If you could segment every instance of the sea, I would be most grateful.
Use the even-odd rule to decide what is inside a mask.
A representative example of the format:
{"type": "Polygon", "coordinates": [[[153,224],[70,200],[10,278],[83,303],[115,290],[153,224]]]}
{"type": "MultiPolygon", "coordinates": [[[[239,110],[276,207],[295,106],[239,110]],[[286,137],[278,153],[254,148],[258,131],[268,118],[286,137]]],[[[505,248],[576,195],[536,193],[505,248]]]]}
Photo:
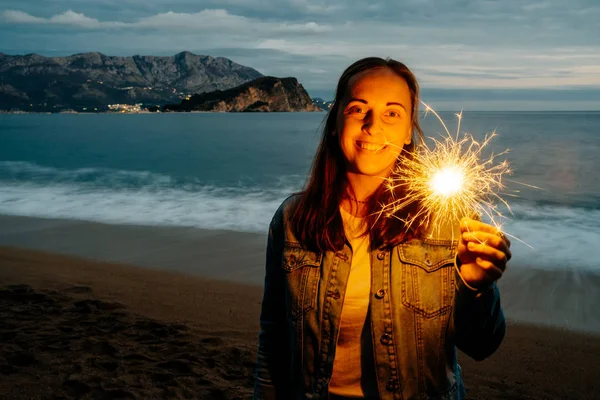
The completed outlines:
{"type": "MultiPolygon", "coordinates": [[[[273,213],[285,198],[303,187],[321,134],[325,113],[171,113],[159,114],[0,114],[0,214],[94,221],[112,224],[178,226],[266,233],[273,213]]],[[[494,130],[497,135],[487,147],[488,152],[500,153],[509,149],[505,157],[514,172],[504,180],[508,186],[504,193],[511,210],[501,225],[512,237],[513,264],[526,268],[591,270],[600,272],[599,250],[600,242],[600,112],[471,112],[463,111],[460,132],[470,132],[478,141],[494,130]]],[[[426,137],[440,138],[444,129],[439,120],[430,114],[421,118],[426,137]]],[[[456,133],[458,118],[453,112],[439,112],[450,132],[456,133]]]]}

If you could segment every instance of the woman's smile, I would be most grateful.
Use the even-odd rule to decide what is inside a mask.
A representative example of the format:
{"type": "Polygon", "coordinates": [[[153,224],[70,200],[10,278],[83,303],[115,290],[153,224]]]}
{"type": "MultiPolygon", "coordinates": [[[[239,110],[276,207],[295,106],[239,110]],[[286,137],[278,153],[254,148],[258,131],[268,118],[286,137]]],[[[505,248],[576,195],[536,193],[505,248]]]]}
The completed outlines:
{"type": "Polygon", "coordinates": [[[379,151],[387,149],[388,146],[385,144],[380,144],[363,141],[358,140],[357,142],[356,140],[356,146],[361,150],[368,152],[379,152],[379,151]]]}

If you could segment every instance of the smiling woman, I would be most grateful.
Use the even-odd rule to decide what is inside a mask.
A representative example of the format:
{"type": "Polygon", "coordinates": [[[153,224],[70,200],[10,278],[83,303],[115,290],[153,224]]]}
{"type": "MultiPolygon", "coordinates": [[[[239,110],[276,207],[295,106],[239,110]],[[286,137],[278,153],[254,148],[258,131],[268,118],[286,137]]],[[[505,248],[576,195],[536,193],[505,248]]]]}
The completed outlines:
{"type": "MultiPolygon", "coordinates": [[[[392,170],[401,153],[410,155],[423,136],[418,117],[419,90],[416,78],[404,64],[392,60],[386,61],[379,58],[368,58],[351,65],[341,77],[336,92],[336,98],[326,120],[323,138],[317,150],[309,182],[295,209],[290,223],[299,239],[310,247],[324,251],[330,246],[342,246],[344,241],[343,224],[338,210],[340,206],[353,215],[365,218],[365,224],[370,226],[375,247],[386,241],[390,243],[399,242],[408,233],[404,224],[394,219],[379,219],[375,212],[382,202],[388,203],[394,193],[388,192],[382,183],[392,170]]],[[[415,214],[416,210],[412,207],[402,210],[406,214],[415,214]]]]}
{"type": "Polygon", "coordinates": [[[465,392],[456,353],[457,347],[477,361],[486,358],[498,348],[504,337],[505,322],[495,281],[501,276],[510,257],[509,242],[493,226],[463,218],[461,226],[431,227],[416,223],[413,228],[403,223],[407,215],[418,215],[418,204],[396,211],[393,218],[380,217],[381,205],[406,192],[402,185],[389,190],[384,182],[402,158],[413,158],[422,133],[418,120],[419,90],[415,75],[403,64],[394,60],[367,57],[349,66],[339,80],[335,100],[329,112],[308,183],[303,191],[285,200],[271,221],[267,247],[264,295],[262,304],[254,399],[463,399],[465,392]],[[430,227],[440,235],[432,239],[430,227]]]}
{"type": "Polygon", "coordinates": [[[347,161],[347,177],[350,182],[349,189],[353,190],[356,199],[366,198],[382,182],[368,178],[372,176],[388,176],[395,164],[397,159],[405,144],[411,144],[411,95],[406,80],[388,68],[369,71],[359,75],[358,81],[351,88],[350,99],[344,110],[340,141],[342,151],[347,161]],[[372,182],[373,186],[366,183],[372,182]]]}

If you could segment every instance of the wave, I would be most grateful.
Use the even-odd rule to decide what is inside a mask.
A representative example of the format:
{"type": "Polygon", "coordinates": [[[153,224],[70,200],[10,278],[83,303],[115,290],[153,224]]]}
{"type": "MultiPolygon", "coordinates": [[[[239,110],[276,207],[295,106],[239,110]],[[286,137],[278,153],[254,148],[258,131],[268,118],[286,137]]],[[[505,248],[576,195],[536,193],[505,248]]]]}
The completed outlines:
{"type": "Polygon", "coordinates": [[[136,171],[105,168],[92,168],[62,169],[42,166],[32,163],[20,161],[6,161],[0,163],[0,180],[19,182],[37,183],[46,185],[53,184],[66,184],[75,183],[82,185],[101,186],[111,188],[154,188],[171,187],[182,183],[168,175],[147,171],[136,171]]]}
{"type": "Polygon", "coordinates": [[[538,267],[554,269],[583,269],[600,271],[600,266],[594,251],[600,241],[600,210],[575,207],[526,204],[512,204],[513,215],[508,217],[503,224],[503,228],[512,238],[512,250],[514,255],[512,264],[520,266],[538,267]]]}
{"type": "MultiPolygon", "coordinates": [[[[20,162],[1,162],[0,167],[0,214],[73,219],[119,224],[178,226],[266,233],[273,214],[284,199],[300,189],[303,178],[298,176],[282,176],[268,187],[257,185],[218,186],[189,179],[184,180],[153,172],[94,169],[61,170],[20,162]]],[[[513,265],[563,269],[570,268],[600,270],[594,251],[600,241],[600,209],[581,208],[559,205],[521,202],[511,203],[512,213],[503,223],[503,229],[513,237],[513,265]]]]}
{"type": "Polygon", "coordinates": [[[42,186],[34,184],[22,184],[17,186],[5,185],[0,189],[0,213],[11,215],[75,219],[120,224],[180,226],[214,229],[225,229],[255,232],[266,232],[267,225],[280,203],[292,190],[281,189],[277,190],[251,190],[243,192],[236,188],[220,188],[208,187],[193,191],[174,189],[134,189],[92,190],[88,188],[69,185],[42,186]]]}
{"type": "Polygon", "coordinates": [[[286,197],[300,189],[302,177],[296,176],[279,177],[270,187],[242,184],[225,187],[203,183],[194,178],[176,179],[167,175],[148,171],[132,171],[101,168],[85,168],[73,170],[64,170],[23,162],[0,162],[0,214],[75,219],[120,224],[179,226],[257,232],[266,232],[270,219],[277,208],[286,197]]]}

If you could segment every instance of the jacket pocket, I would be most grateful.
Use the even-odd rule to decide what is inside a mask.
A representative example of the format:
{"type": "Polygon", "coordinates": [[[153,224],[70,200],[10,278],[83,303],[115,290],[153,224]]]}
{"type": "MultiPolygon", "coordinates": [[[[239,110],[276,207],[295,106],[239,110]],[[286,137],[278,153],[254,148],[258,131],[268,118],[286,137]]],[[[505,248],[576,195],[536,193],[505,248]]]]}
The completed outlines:
{"type": "Polygon", "coordinates": [[[419,241],[418,243],[410,242],[397,246],[398,256],[401,262],[402,275],[401,282],[402,304],[425,318],[433,318],[447,313],[453,308],[454,282],[453,268],[454,264],[454,252],[452,247],[448,246],[427,244],[419,241]]]}
{"type": "Polygon", "coordinates": [[[287,285],[286,289],[288,296],[288,301],[287,305],[292,318],[297,318],[316,307],[318,288],[322,258],[322,254],[306,250],[298,245],[286,243],[283,252],[282,268],[284,269],[286,278],[287,285]]]}

